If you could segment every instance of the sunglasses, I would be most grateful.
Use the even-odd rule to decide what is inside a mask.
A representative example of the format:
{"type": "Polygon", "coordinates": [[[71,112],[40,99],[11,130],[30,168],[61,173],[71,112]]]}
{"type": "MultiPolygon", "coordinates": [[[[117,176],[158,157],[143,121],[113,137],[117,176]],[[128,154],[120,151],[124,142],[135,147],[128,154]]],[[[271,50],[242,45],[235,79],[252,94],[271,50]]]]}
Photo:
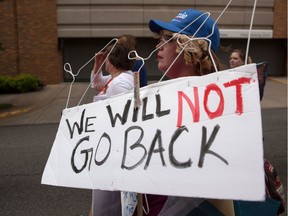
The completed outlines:
{"type": "Polygon", "coordinates": [[[164,43],[168,42],[169,43],[174,41],[175,40],[171,38],[173,38],[173,35],[162,34],[159,39],[159,43],[164,43]]]}

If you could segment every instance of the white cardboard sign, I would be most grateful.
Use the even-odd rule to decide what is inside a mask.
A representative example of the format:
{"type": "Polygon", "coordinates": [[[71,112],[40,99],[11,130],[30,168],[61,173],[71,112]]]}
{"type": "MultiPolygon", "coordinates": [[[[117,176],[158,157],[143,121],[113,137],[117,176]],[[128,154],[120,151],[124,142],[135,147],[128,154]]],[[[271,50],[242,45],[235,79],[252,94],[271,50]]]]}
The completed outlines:
{"type": "Polygon", "coordinates": [[[257,76],[255,64],[240,67],[233,71],[229,70],[198,77],[187,77],[166,81],[141,88],[140,94],[142,105],[138,110],[133,107],[133,92],[117,96],[104,100],[64,110],[55,140],[42,177],[42,184],[80,188],[110,190],[118,190],[152,194],[228,199],[263,200],[265,195],[261,114],[257,76]]]}

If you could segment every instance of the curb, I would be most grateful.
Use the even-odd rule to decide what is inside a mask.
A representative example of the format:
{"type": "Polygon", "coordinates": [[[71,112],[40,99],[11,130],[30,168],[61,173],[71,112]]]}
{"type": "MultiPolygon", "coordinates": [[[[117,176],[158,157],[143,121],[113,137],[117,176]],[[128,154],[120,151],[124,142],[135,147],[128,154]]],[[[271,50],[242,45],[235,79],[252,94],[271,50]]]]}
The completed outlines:
{"type": "Polygon", "coordinates": [[[276,77],[267,77],[267,80],[273,81],[279,83],[286,85],[288,84],[288,82],[287,77],[278,77],[280,78],[276,77]]]}
{"type": "Polygon", "coordinates": [[[0,112],[0,119],[4,119],[14,116],[23,114],[28,112],[32,110],[34,108],[32,107],[24,107],[22,108],[11,108],[7,110],[1,111],[0,112]]]}

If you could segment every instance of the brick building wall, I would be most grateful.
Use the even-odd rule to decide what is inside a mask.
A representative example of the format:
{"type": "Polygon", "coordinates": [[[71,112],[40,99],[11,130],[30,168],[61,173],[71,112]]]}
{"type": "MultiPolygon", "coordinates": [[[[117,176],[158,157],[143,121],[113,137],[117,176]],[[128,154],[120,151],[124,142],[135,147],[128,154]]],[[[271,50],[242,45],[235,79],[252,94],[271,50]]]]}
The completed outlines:
{"type": "Polygon", "coordinates": [[[0,74],[9,75],[15,75],[17,74],[19,69],[18,60],[18,51],[17,32],[17,28],[15,25],[15,12],[14,8],[15,6],[14,1],[0,1],[0,42],[5,49],[5,51],[0,51],[0,74]]]}
{"type": "Polygon", "coordinates": [[[36,1],[22,0],[5,0],[0,3],[0,26],[1,32],[0,37],[0,41],[5,49],[4,51],[0,51],[0,74],[15,75],[21,73],[33,74],[46,84],[59,83],[62,79],[62,70],[60,65],[61,57],[60,52],[58,49],[56,6],[56,0],[40,0],[36,1]]]}
{"type": "MultiPolygon", "coordinates": [[[[278,39],[281,38],[286,38],[287,41],[287,38],[287,0],[275,0],[274,5],[274,25],[273,37],[278,39]]],[[[285,65],[284,75],[287,76],[288,65],[287,60],[287,42],[286,43],[286,53],[284,57],[285,65]]]]}
{"type": "Polygon", "coordinates": [[[287,0],[275,0],[274,5],[274,25],[273,37],[276,38],[287,38],[287,0]]]}
{"type": "MultiPolygon", "coordinates": [[[[93,0],[89,1],[69,0],[40,0],[36,1],[20,0],[0,0],[0,42],[6,50],[0,52],[0,74],[13,75],[21,73],[26,73],[33,74],[40,78],[45,84],[52,84],[62,82],[65,75],[62,58],[75,62],[84,54],[73,55],[76,53],[71,52],[70,56],[63,57],[64,45],[68,43],[67,38],[86,39],[90,38],[97,41],[117,35],[121,32],[130,33],[140,37],[148,38],[152,36],[147,25],[149,18],[160,18],[164,20],[168,20],[182,7],[189,7],[211,11],[212,17],[217,17],[227,3],[224,1],[197,1],[185,0],[177,3],[173,0],[125,0],[121,1],[113,0],[93,0]],[[61,50],[57,40],[61,40],[61,50]],[[118,13],[124,14],[124,16],[119,15],[118,13]]],[[[258,3],[255,19],[254,29],[260,29],[273,30],[273,36],[268,40],[279,39],[284,40],[287,36],[287,0],[265,0],[258,3]]],[[[248,29],[253,1],[239,1],[233,2],[230,8],[220,20],[219,25],[222,31],[227,29],[248,29]]],[[[287,75],[287,54],[282,61],[285,62],[285,75],[287,75]]],[[[270,62],[271,69],[277,63],[270,62]]],[[[72,47],[76,47],[73,43],[72,47]]]]}

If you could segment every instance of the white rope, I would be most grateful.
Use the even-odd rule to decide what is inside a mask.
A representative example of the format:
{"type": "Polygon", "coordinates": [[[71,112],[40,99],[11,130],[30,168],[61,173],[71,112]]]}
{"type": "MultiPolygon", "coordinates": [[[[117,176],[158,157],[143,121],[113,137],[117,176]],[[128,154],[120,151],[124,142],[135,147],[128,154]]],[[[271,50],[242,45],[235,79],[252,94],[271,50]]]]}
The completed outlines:
{"type": "Polygon", "coordinates": [[[136,50],[132,50],[134,51],[130,51],[128,54],[128,59],[131,60],[141,60],[142,64],[141,65],[137,71],[137,72],[141,72],[140,71],[144,65],[145,63],[144,57],[143,59],[141,56],[139,56],[136,50]],[[135,56],[132,56],[133,53],[135,56]]]}
{"type": "Polygon", "coordinates": [[[149,207],[148,198],[147,200],[147,196],[145,193],[144,195],[147,208],[147,212],[144,206],[143,204],[142,207],[142,208],[145,214],[148,215],[150,211],[149,207]]]}
{"type": "MultiPolygon", "coordinates": [[[[75,81],[75,77],[77,77],[82,69],[90,63],[95,57],[95,55],[90,59],[78,70],[76,74],[73,74],[72,69],[70,63],[66,63],[64,64],[64,68],[65,72],[70,74],[72,77],[72,82],[70,83],[68,95],[66,104],[65,109],[67,109],[69,104],[70,99],[72,90],[72,87],[75,81]]],[[[105,63],[106,60],[110,54],[117,43],[118,41],[118,39],[114,38],[103,47],[99,52],[103,52],[112,42],[115,42],[113,46],[109,52],[105,59],[101,65],[98,70],[92,78],[92,79],[88,86],[82,95],[77,105],[78,106],[79,106],[87,92],[96,76],[101,70],[101,69],[105,63]]]]}
{"type": "Polygon", "coordinates": [[[161,82],[162,80],[166,75],[170,69],[174,64],[179,57],[183,52],[187,46],[189,44],[186,44],[181,50],[173,61],[165,72],[162,76],[158,82],[161,82]]]}
{"type": "MultiPolygon", "coordinates": [[[[174,60],[170,65],[158,82],[161,82],[164,78],[170,69],[185,49],[190,41],[203,39],[207,41],[208,41],[209,47],[208,51],[214,67],[216,71],[217,72],[218,72],[218,68],[217,67],[214,59],[211,53],[211,40],[208,38],[214,33],[216,22],[213,24],[212,31],[208,36],[200,38],[195,38],[195,36],[209,18],[210,17],[210,13],[209,12],[205,12],[192,21],[182,29],[171,37],[171,38],[163,43],[155,49],[145,58],[139,56],[136,51],[134,51],[135,55],[143,61],[143,65],[144,65],[144,61],[148,60],[153,54],[155,52],[168,43],[176,38],[177,38],[177,43],[183,47],[174,60]],[[190,26],[195,22],[203,16],[207,16],[206,17],[202,23],[194,33],[192,36],[183,35],[186,36],[188,40],[183,43],[180,42],[179,39],[178,35],[190,26]]],[[[233,0],[230,0],[228,4],[224,10],[226,10],[232,1],[233,0]]],[[[220,15],[217,20],[217,22],[222,15],[223,15],[224,11],[220,14],[220,15]]]]}
{"type": "Polygon", "coordinates": [[[75,81],[75,76],[72,71],[71,65],[69,63],[65,63],[63,69],[64,67],[65,72],[71,74],[72,78],[72,81],[69,87],[68,97],[67,98],[65,109],[67,109],[69,103],[72,87],[72,86],[75,81]],[[66,65],[68,68],[69,69],[66,69],[66,65]]]}
{"type": "Polygon", "coordinates": [[[250,23],[249,31],[248,36],[246,51],[245,62],[245,64],[247,64],[249,53],[250,42],[252,30],[253,23],[256,9],[257,1],[258,0],[254,0],[254,4],[251,18],[250,23]]]}
{"type": "MultiPolygon", "coordinates": [[[[101,65],[98,70],[93,76],[91,81],[84,92],[77,105],[78,106],[79,106],[87,92],[93,82],[95,78],[101,70],[103,66],[104,65],[106,60],[109,56],[112,51],[118,42],[118,39],[115,38],[113,39],[102,48],[99,52],[103,52],[111,43],[115,41],[115,42],[107,55],[105,59],[101,65]]],[[[94,56],[92,59],[93,59],[96,57],[94,56]]]]}
{"type": "MultiPolygon", "coordinates": [[[[163,46],[176,38],[178,43],[183,47],[172,63],[170,65],[158,82],[161,82],[176,61],[187,46],[190,41],[203,39],[207,41],[209,45],[209,54],[212,62],[217,73],[218,69],[216,66],[215,61],[211,53],[211,41],[208,37],[212,36],[215,30],[215,26],[232,2],[234,0],[230,0],[226,6],[221,13],[217,18],[213,24],[211,33],[205,37],[195,38],[195,36],[208,19],[210,17],[210,13],[206,12],[200,15],[186,26],[174,35],[168,40],[163,43],[159,46],[154,49],[146,58],[142,57],[138,54],[136,50],[131,51],[128,55],[129,60],[139,59],[143,62],[138,70],[138,73],[144,65],[146,60],[150,59],[153,54],[157,51],[163,46]],[[180,34],[191,25],[203,16],[207,16],[203,22],[198,28],[195,32],[193,36],[187,36],[188,40],[182,43],[179,40],[178,34],[180,34]],[[136,57],[131,57],[132,52],[136,57]]],[[[75,77],[79,75],[80,71],[89,63],[96,57],[94,56],[80,68],[76,74],[73,74],[71,66],[68,62],[64,64],[64,69],[66,72],[71,74],[73,80],[70,85],[67,102],[66,104],[66,108],[68,107],[69,101],[71,94],[72,85],[73,85],[75,81],[75,77]]],[[[254,5],[250,25],[247,44],[245,60],[245,64],[247,64],[250,41],[253,23],[257,1],[258,0],[254,0],[254,5]]],[[[102,66],[104,65],[105,61],[104,61],[99,69],[95,74],[92,79],[90,83],[81,97],[77,106],[79,106],[92,83],[96,76],[101,70],[102,66]]],[[[98,52],[101,52],[107,48],[112,42],[116,41],[109,53],[110,54],[112,50],[118,41],[118,39],[114,38],[104,47],[98,52]]],[[[105,59],[106,61],[108,54],[105,59]]]]}

